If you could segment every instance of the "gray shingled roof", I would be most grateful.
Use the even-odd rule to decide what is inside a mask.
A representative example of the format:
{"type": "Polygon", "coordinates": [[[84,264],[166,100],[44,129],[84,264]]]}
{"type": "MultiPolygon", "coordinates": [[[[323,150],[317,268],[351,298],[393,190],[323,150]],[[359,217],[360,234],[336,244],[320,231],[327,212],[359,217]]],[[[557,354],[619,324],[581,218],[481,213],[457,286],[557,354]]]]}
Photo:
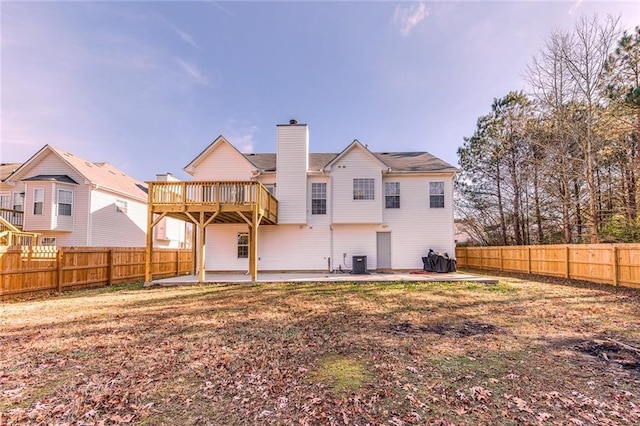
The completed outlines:
{"type": "Polygon", "coordinates": [[[45,181],[65,183],[78,184],[77,182],[67,175],[39,175],[23,179],[23,181],[45,181]]]}
{"type": "MultiPolygon", "coordinates": [[[[372,153],[393,171],[408,172],[458,172],[457,168],[442,160],[426,152],[385,152],[381,153],[372,153]]],[[[276,167],[276,153],[265,153],[263,154],[243,154],[255,167],[262,171],[275,171],[276,167]]],[[[336,157],[339,153],[309,153],[309,171],[318,171],[324,167],[336,157]]]]}

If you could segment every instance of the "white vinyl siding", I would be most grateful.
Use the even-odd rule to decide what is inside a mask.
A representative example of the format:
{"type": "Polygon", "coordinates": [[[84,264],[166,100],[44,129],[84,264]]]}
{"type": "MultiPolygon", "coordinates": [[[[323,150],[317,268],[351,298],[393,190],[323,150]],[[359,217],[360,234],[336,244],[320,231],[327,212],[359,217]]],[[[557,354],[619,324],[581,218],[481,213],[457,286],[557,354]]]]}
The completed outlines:
{"type": "MultiPolygon", "coordinates": [[[[327,271],[330,252],[330,232],[328,224],[318,224],[306,226],[294,225],[260,226],[258,238],[258,265],[259,271],[327,271]]],[[[248,258],[238,258],[237,238],[239,233],[248,233],[248,226],[239,224],[216,224],[207,227],[206,234],[205,269],[209,271],[248,271],[248,258]]]]}
{"type": "Polygon", "coordinates": [[[131,199],[123,200],[120,195],[94,188],[91,192],[91,210],[90,214],[91,232],[91,246],[141,247],[146,245],[147,207],[145,203],[131,199]],[[127,204],[122,212],[123,203],[127,204]]]}
{"type": "Polygon", "coordinates": [[[307,181],[308,159],[308,127],[303,125],[282,125],[277,127],[277,172],[276,181],[278,205],[278,224],[305,224],[307,220],[307,181]]]}
{"type": "Polygon", "coordinates": [[[246,158],[226,142],[222,142],[206,157],[198,164],[193,175],[193,180],[206,181],[249,181],[252,177],[252,166],[246,158]]]}
{"type": "Polygon", "coordinates": [[[384,209],[383,219],[384,227],[378,230],[382,232],[391,232],[391,252],[393,269],[422,269],[421,257],[426,255],[430,249],[440,252],[448,252],[452,257],[455,250],[452,203],[450,201],[453,190],[453,182],[451,177],[443,177],[435,179],[422,176],[391,177],[389,180],[399,182],[402,189],[402,209],[384,209]],[[430,200],[426,193],[425,188],[429,188],[429,181],[437,181],[444,182],[444,189],[446,201],[444,208],[430,208],[430,200]]]}
{"type": "Polygon", "coordinates": [[[383,202],[378,194],[382,194],[382,170],[380,165],[368,155],[358,148],[354,148],[343,156],[339,161],[332,165],[330,172],[333,210],[333,223],[339,224],[346,223],[382,223],[383,202]],[[354,200],[354,179],[373,179],[373,187],[374,199],[364,199],[354,200]]]}

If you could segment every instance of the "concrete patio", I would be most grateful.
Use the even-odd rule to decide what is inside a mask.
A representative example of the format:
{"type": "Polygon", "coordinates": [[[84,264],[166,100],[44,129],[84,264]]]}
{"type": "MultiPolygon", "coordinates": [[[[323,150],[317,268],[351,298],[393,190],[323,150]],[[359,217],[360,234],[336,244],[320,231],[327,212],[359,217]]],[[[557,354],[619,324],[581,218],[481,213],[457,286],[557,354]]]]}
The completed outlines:
{"type": "MultiPolygon", "coordinates": [[[[395,272],[383,273],[373,272],[368,274],[332,273],[259,273],[257,283],[277,283],[338,282],[464,282],[476,282],[486,284],[498,284],[498,278],[486,277],[457,272],[449,273],[423,273],[395,272]]],[[[203,284],[224,283],[252,283],[250,275],[239,273],[216,273],[206,272],[203,284]]],[[[157,285],[164,286],[194,285],[199,284],[197,275],[185,275],[176,277],[161,279],[155,279],[144,285],[149,286],[157,285]]]]}

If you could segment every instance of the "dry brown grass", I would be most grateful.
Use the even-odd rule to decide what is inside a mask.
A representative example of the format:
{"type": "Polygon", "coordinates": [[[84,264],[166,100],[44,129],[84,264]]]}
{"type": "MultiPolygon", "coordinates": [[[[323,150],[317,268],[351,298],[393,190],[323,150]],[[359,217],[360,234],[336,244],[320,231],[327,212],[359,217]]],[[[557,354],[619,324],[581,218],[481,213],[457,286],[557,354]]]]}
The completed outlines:
{"type": "Polygon", "coordinates": [[[640,355],[618,343],[640,348],[640,299],[637,292],[600,287],[565,286],[505,277],[498,285],[460,284],[298,284],[224,285],[143,289],[139,285],[69,294],[51,299],[0,304],[0,424],[272,424],[640,424],[640,355]]]}

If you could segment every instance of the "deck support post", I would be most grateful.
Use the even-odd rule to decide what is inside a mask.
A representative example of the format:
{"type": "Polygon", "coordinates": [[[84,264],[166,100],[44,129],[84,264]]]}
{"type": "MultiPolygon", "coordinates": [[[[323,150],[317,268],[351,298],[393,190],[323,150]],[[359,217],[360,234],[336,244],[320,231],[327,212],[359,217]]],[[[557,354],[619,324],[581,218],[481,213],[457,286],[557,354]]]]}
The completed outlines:
{"type": "Polygon", "coordinates": [[[258,264],[258,231],[260,219],[256,208],[255,207],[252,213],[249,237],[249,270],[252,282],[257,282],[258,264]]]}
{"type": "Polygon", "coordinates": [[[145,253],[145,284],[152,282],[152,266],[153,244],[153,211],[151,203],[152,192],[150,187],[149,194],[149,202],[147,208],[148,212],[147,225],[146,246],[145,253]]]}
{"type": "Polygon", "coordinates": [[[204,213],[200,213],[198,228],[198,282],[202,284],[205,280],[205,251],[206,247],[205,242],[205,226],[204,213]]]}

